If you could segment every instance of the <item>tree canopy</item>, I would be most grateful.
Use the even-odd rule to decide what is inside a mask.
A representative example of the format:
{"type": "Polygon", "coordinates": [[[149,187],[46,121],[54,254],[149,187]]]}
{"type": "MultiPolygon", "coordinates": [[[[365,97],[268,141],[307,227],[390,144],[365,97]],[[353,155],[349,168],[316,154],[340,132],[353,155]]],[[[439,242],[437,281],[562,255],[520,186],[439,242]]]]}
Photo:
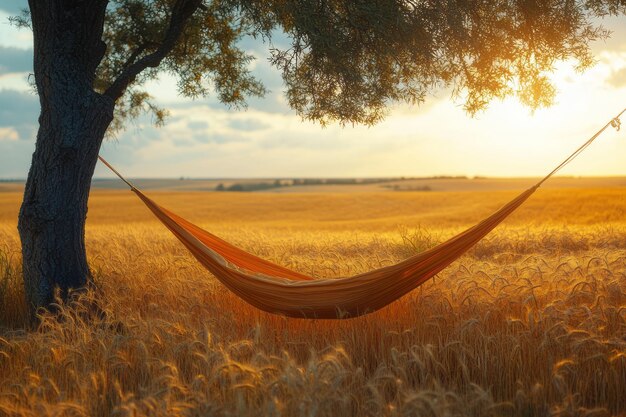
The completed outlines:
{"type": "Polygon", "coordinates": [[[556,92],[548,76],[558,61],[570,60],[577,70],[584,70],[594,63],[589,42],[609,36],[595,18],[626,13],[626,3],[622,0],[598,1],[524,0],[454,0],[444,1],[378,0],[268,0],[223,0],[217,1],[185,0],[100,0],[106,7],[103,40],[105,48],[96,72],[95,89],[116,99],[117,128],[128,117],[134,117],[144,110],[152,111],[159,123],[166,112],[154,105],[143,85],[165,72],[177,77],[180,94],[191,98],[215,93],[228,106],[243,107],[248,96],[261,96],[266,92],[263,84],[250,73],[249,65],[253,57],[240,47],[240,41],[246,37],[262,38],[269,45],[272,63],[282,74],[289,104],[303,118],[324,123],[332,122],[373,124],[381,120],[388,105],[394,102],[421,103],[429,93],[448,87],[456,98],[462,100],[466,111],[473,114],[485,108],[492,99],[517,96],[521,102],[533,109],[551,104],[556,92]],[[271,40],[283,32],[291,42],[288,48],[276,48],[271,40]]]}

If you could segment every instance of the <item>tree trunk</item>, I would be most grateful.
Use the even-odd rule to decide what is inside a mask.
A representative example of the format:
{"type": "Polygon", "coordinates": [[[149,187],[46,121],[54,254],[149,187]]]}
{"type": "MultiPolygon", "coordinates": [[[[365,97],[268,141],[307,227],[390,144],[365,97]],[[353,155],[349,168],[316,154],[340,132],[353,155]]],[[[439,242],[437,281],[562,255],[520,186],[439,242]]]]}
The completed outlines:
{"type": "Polygon", "coordinates": [[[87,203],[91,180],[101,142],[112,115],[100,97],[65,88],[66,94],[48,104],[55,109],[42,109],[37,144],[27,182],[18,225],[22,246],[24,283],[28,302],[34,308],[48,306],[53,300],[54,288],[59,287],[64,298],[69,289],[85,287],[89,275],[84,242],[84,229],[87,211],[87,203]]]}
{"type": "Polygon", "coordinates": [[[103,55],[105,47],[101,40],[106,1],[29,0],[34,37],[34,67],[36,84],[41,106],[37,139],[20,212],[18,227],[22,245],[24,283],[27,300],[33,312],[40,307],[47,307],[54,299],[55,288],[59,288],[62,297],[66,297],[70,289],[83,287],[90,281],[84,241],[84,231],[91,180],[102,140],[113,116],[113,100],[94,91],[93,84],[95,70],[103,55]]]}

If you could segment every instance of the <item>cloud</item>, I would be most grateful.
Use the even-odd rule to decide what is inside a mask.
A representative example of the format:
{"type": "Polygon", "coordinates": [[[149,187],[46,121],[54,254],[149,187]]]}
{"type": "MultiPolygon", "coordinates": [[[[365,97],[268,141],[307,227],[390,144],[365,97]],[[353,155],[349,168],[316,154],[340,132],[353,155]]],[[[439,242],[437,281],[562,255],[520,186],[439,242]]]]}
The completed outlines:
{"type": "MultiPolygon", "coordinates": [[[[0,139],[0,178],[26,178],[30,164],[31,156],[34,149],[34,143],[29,141],[15,140],[4,140],[0,139]]],[[[1,131],[7,128],[0,128],[1,131]]],[[[9,133],[11,136],[13,133],[9,133]]]]}
{"type": "Polygon", "coordinates": [[[173,140],[173,143],[177,146],[185,147],[186,146],[194,146],[198,144],[223,144],[236,141],[239,138],[235,138],[229,135],[219,134],[193,133],[193,134],[185,135],[173,140]]]}
{"type": "Polygon", "coordinates": [[[33,64],[33,53],[32,49],[25,49],[10,47],[0,46],[0,76],[8,74],[32,72],[33,64]]]}
{"type": "Polygon", "coordinates": [[[626,86],[626,67],[622,68],[612,72],[607,81],[610,85],[614,87],[619,88],[626,86]]]}
{"type": "MultiPolygon", "coordinates": [[[[289,106],[283,93],[284,85],[280,71],[269,63],[269,44],[248,37],[240,42],[241,48],[256,58],[249,69],[271,91],[263,98],[250,98],[247,112],[231,109],[220,103],[215,95],[195,101],[178,96],[176,78],[166,74],[146,86],[159,105],[172,110],[163,128],[154,128],[150,115],[143,115],[131,122],[125,122],[126,129],[115,139],[105,142],[103,155],[130,176],[300,176],[431,175],[443,173],[478,173],[488,175],[506,175],[539,173],[544,169],[543,160],[536,158],[524,158],[512,165],[505,161],[534,150],[541,158],[560,160],[562,145],[569,147],[571,138],[589,130],[589,125],[609,109],[620,105],[624,90],[617,89],[626,85],[626,27],[623,18],[607,21],[616,34],[609,41],[593,43],[601,64],[581,76],[573,72],[559,97],[561,108],[542,110],[531,118],[524,109],[495,102],[479,119],[469,119],[456,103],[450,103],[448,90],[439,91],[438,97],[429,97],[424,106],[392,105],[386,122],[371,128],[355,127],[338,128],[335,124],[323,129],[316,124],[302,121],[289,106]],[[556,137],[555,141],[539,140],[544,137],[556,137]],[[588,102],[602,103],[590,108],[588,102]]],[[[36,132],[39,108],[38,97],[29,91],[18,91],[17,81],[32,69],[32,39],[30,30],[19,31],[6,23],[6,17],[27,6],[25,0],[0,0],[0,177],[25,177],[34,145],[32,140],[36,132]]],[[[607,151],[611,161],[599,158],[608,168],[580,172],[623,173],[625,152],[607,151]]],[[[272,41],[277,48],[287,48],[291,42],[284,34],[275,34],[272,41]]],[[[110,176],[110,172],[99,166],[96,176],[110,176]]],[[[578,162],[584,167],[584,161],[595,159],[588,157],[578,162]]],[[[611,139],[598,143],[612,145],[611,139]]],[[[27,90],[28,86],[23,82],[20,88],[27,90]]]]}
{"type": "Polygon", "coordinates": [[[24,140],[33,139],[35,135],[38,123],[39,103],[37,96],[28,92],[21,92],[14,90],[4,89],[0,91],[0,128],[12,128],[18,133],[19,139],[24,140]]]}
{"type": "Polygon", "coordinates": [[[8,127],[0,127],[0,141],[17,141],[19,137],[18,133],[15,129],[8,127]]]}
{"type": "Polygon", "coordinates": [[[228,126],[233,129],[248,132],[268,129],[270,126],[269,124],[258,119],[250,118],[246,118],[244,119],[233,119],[228,122],[228,126]]]}
{"type": "Polygon", "coordinates": [[[209,126],[208,122],[202,121],[192,120],[187,123],[187,127],[192,130],[206,130],[209,126]]]}

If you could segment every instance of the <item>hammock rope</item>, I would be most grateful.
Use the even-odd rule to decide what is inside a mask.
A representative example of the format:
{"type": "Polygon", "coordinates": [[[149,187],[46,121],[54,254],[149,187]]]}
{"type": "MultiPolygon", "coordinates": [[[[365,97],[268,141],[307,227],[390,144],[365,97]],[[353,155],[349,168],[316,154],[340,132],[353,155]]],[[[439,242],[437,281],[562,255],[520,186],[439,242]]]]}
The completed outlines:
{"type": "Polygon", "coordinates": [[[427,281],[460,257],[505,219],[530,197],[542,184],[574,159],[588,147],[610,126],[619,130],[621,117],[625,108],[549,173],[535,184],[488,217],[472,227],[442,243],[396,264],[349,277],[328,279],[311,277],[260,258],[233,245],[160,206],[144,194],[103,158],[99,156],[100,161],[119,177],[190,252],[198,261],[232,292],[250,304],[266,312],[300,318],[344,319],[371,313],[393,302],[427,281]]]}

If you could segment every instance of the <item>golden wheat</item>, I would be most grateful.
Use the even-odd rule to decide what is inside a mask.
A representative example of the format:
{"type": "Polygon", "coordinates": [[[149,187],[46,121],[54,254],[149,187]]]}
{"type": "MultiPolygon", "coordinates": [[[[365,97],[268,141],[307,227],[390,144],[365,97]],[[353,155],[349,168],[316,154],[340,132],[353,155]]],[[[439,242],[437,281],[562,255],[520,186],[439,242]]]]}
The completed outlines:
{"type": "MultiPolygon", "coordinates": [[[[87,235],[88,252],[106,316],[85,320],[82,304],[61,307],[60,317],[43,316],[39,329],[27,331],[15,223],[19,194],[0,193],[0,416],[503,416],[592,416],[626,415],[626,202],[623,189],[541,191],[497,230],[436,278],[382,311],[348,321],[299,320],[270,315],[248,306],[221,286],[126,192],[96,192],[91,199],[87,235]]],[[[156,200],[252,252],[304,272],[320,276],[341,276],[387,265],[433,245],[473,223],[513,195],[509,192],[471,193],[303,194],[246,194],[153,193],[156,200]]]]}

